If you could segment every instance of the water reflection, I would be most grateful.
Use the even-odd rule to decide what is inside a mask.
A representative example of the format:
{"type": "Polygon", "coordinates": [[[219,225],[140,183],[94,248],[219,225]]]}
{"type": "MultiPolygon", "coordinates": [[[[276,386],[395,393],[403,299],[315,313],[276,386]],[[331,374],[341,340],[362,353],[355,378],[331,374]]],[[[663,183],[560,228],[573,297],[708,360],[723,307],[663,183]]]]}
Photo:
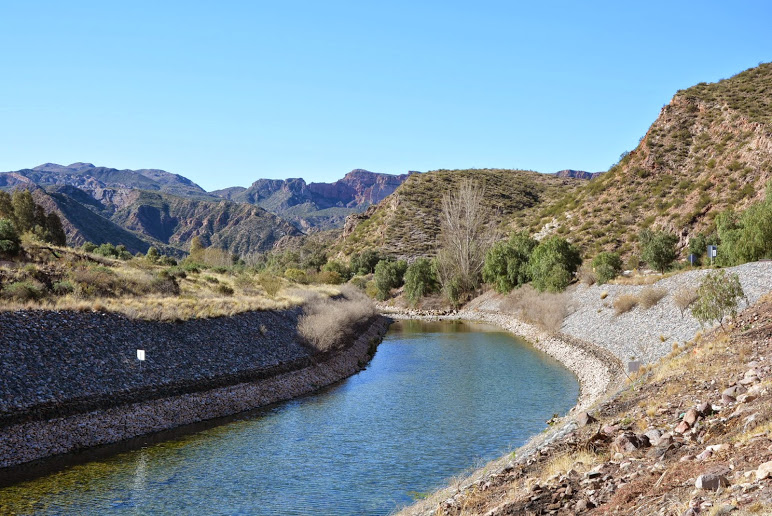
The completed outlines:
{"type": "Polygon", "coordinates": [[[427,492],[480,459],[488,460],[521,443],[544,427],[544,421],[554,413],[566,411],[575,401],[579,389],[572,375],[548,357],[514,341],[510,336],[478,325],[409,321],[395,324],[367,370],[320,393],[272,407],[190,435],[72,467],[45,477],[0,490],[0,512],[51,514],[384,514],[411,500],[411,492],[427,492]]]}

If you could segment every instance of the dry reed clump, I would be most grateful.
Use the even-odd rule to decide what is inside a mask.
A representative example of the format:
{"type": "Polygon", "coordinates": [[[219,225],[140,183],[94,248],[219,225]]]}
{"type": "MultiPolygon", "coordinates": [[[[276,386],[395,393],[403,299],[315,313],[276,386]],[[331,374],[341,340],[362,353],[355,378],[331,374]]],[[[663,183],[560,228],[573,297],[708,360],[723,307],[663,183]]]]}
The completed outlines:
{"type": "Polygon", "coordinates": [[[638,304],[638,299],[636,295],[630,294],[622,294],[615,297],[613,302],[613,306],[617,315],[627,312],[631,310],[638,304]]]}
{"type": "Polygon", "coordinates": [[[341,290],[341,296],[337,298],[326,298],[315,295],[306,301],[303,315],[300,320],[298,330],[302,338],[316,350],[322,352],[333,350],[341,346],[346,339],[354,335],[356,326],[367,321],[376,314],[375,307],[371,299],[355,287],[343,286],[341,290]]]}
{"type": "Polygon", "coordinates": [[[647,287],[640,292],[638,299],[640,304],[643,309],[648,309],[654,306],[663,298],[667,295],[667,290],[663,288],[647,287]]]}
{"type": "Polygon", "coordinates": [[[673,300],[675,304],[679,309],[683,318],[686,310],[697,300],[698,296],[697,289],[689,287],[683,286],[676,291],[673,296],[673,300]]]}
{"type": "Polygon", "coordinates": [[[547,332],[554,333],[559,331],[569,311],[568,296],[564,293],[543,293],[539,292],[529,285],[524,285],[507,296],[502,306],[502,310],[507,311],[520,317],[527,322],[536,325],[547,332]]]}
{"type": "Polygon", "coordinates": [[[598,278],[596,274],[590,265],[585,263],[580,268],[577,273],[578,279],[583,283],[588,286],[592,286],[596,283],[598,278]]]}

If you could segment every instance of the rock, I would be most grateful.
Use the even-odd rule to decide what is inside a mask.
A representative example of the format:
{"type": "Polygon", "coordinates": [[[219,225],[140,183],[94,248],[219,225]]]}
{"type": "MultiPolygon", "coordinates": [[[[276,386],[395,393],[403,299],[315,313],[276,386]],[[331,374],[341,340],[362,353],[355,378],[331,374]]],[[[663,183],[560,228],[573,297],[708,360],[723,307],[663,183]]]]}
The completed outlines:
{"type": "Polygon", "coordinates": [[[698,477],[695,483],[695,488],[701,489],[715,491],[722,487],[726,487],[730,485],[730,483],[724,475],[716,474],[703,474],[698,477]]]}
{"type": "Polygon", "coordinates": [[[713,456],[713,451],[709,449],[706,449],[698,455],[696,457],[697,460],[703,461],[708,459],[713,456]]]}
{"type": "Polygon", "coordinates": [[[612,444],[612,450],[622,453],[629,453],[636,450],[641,446],[641,442],[635,434],[626,432],[616,438],[612,444]]]}
{"type": "Polygon", "coordinates": [[[596,422],[597,420],[593,417],[587,412],[581,412],[577,418],[577,423],[579,427],[584,427],[589,424],[596,422]]]}
{"type": "Polygon", "coordinates": [[[729,404],[735,402],[736,400],[733,396],[725,394],[722,394],[722,403],[725,404],[729,404]]]}
{"type": "Polygon", "coordinates": [[[715,516],[722,516],[727,515],[734,511],[738,510],[738,507],[737,507],[733,505],[724,505],[722,506],[712,513],[715,516]]]}
{"type": "Polygon", "coordinates": [[[610,436],[615,435],[618,431],[620,426],[616,425],[606,425],[602,428],[601,432],[606,435],[610,436]]]}
{"type": "Polygon", "coordinates": [[[699,416],[699,413],[694,409],[689,409],[686,413],[683,418],[683,421],[687,423],[689,427],[693,427],[697,420],[699,416]]]}
{"type": "Polygon", "coordinates": [[[674,430],[676,433],[683,434],[687,432],[690,428],[690,426],[687,422],[683,421],[681,421],[676,427],[674,430]]]}
{"type": "Polygon", "coordinates": [[[646,431],[644,435],[646,435],[652,445],[657,445],[662,435],[660,431],[656,429],[652,429],[647,431],[646,431]]]}
{"type": "Polygon", "coordinates": [[[575,512],[580,512],[584,511],[588,509],[588,502],[585,500],[579,500],[576,504],[574,508],[575,512]]]}
{"type": "Polygon", "coordinates": [[[737,386],[735,385],[736,386],[731,386],[722,391],[722,397],[725,396],[736,397],[737,391],[737,386]]]}
{"type": "Polygon", "coordinates": [[[696,408],[700,415],[704,417],[709,415],[713,413],[713,410],[711,404],[707,402],[704,402],[699,404],[696,408]]]}
{"type": "Polygon", "coordinates": [[[740,403],[749,403],[755,400],[757,397],[756,395],[748,393],[746,393],[738,396],[737,401],[740,403]]]}
{"type": "Polygon", "coordinates": [[[772,461],[769,461],[762,464],[757,468],[756,473],[756,480],[763,480],[767,478],[772,477],[772,461]]]}

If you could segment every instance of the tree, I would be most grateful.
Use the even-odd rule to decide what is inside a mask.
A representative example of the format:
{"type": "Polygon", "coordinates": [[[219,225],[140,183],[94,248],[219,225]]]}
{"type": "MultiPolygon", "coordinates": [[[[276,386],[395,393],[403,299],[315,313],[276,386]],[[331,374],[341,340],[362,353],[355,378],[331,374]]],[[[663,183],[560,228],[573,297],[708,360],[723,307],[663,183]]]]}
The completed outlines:
{"type": "Polygon", "coordinates": [[[0,219],[9,219],[12,223],[15,218],[11,195],[4,191],[0,191],[0,219]]]}
{"type": "Polygon", "coordinates": [[[382,301],[388,299],[391,289],[400,287],[403,283],[403,279],[407,268],[406,262],[402,260],[397,261],[385,260],[380,260],[376,266],[373,280],[377,291],[376,298],[382,301]]]}
{"type": "Polygon", "coordinates": [[[151,246],[148,250],[145,257],[149,261],[154,263],[158,261],[160,257],[160,254],[157,248],[153,246],[151,246]]]}
{"type": "Polygon", "coordinates": [[[199,236],[196,236],[191,240],[189,256],[192,261],[200,261],[203,257],[203,252],[205,248],[199,236]]]}
{"type": "Polygon", "coordinates": [[[461,301],[461,297],[473,292],[481,283],[481,274],[485,259],[485,255],[491,240],[491,235],[485,223],[485,212],[483,208],[484,189],[469,180],[464,180],[456,191],[445,193],[441,203],[441,223],[440,246],[436,259],[439,280],[448,299],[456,305],[461,301]]]}
{"type": "Polygon", "coordinates": [[[538,245],[537,241],[529,236],[526,231],[512,234],[508,240],[496,243],[486,254],[485,262],[482,270],[483,280],[487,283],[492,284],[497,292],[506,293],[517,287],[526,283],[531,280],[528,268],[528,262],[533,249],[538,245]]]}
{"type": "Polygon", "coordinates": [[[528,269],[532,279],[532,285],[539,291],[559,292],[563,290],[570,284],[574,274],[583,261],[578,250],[564,238],[557,236],[553,236],[543,241],[534,249],[529,261],[528,269]]]}
{"type": "Polygon", "coordinates": [[[11,257],[18,255],[21,248],[19,235],[12,221],[7,218],[0,218],[0,255],[11,257]]]}
{"type": "Polygon", "coordinates": [[[356,253],[351,257],[350,264],[351,273],[355,275],[366,275],[374,272],[376,265],[382,259],[377,251],[370,249],[366,249],[360,253],[356,253]]]}
{"type": "Polygon", "coordinates": [[[739,281],[739,276],[735,273],[727,275],[725,270],[719,270],[707,274],[701,283],[697,291],[697,299],[692,306],[692,313],[701,325],[714,321],[718,322],[723,329],[723,319],[729,314],[733,319],[737,313],[739,301],[746,297],[739,281]]]}
{"type": "Polygon", "coordinates": [[[38,221],[37,216],[36,205],[29,190],[16,190],[12,196],[12,203],[15,219],[15,223],[17,230],[21,233],[32,231],[38,221]]]}
{"type": "Polygon", "coordinates": [[[60,218],[56,213],[52,212],[45,216],[45,235],[44,240],[52,244],[60,246],[66,246],[66,235],[60,218]]]}
{"type": "Polygon", "coordinates": [[[618,253],[608,252],[601,252],[593,260],[591,264],[596,274],[599,284],[603,284],[618,276],[622,269],[622,263],[621,258],[618,253]]]}
{"type": "Polygon", "coordinates": [[[415,305],[419,299],[429,294],[437,291],[439,287],[435,267],[432,261],[426,258],[418,258],[414,263],[408,266],[404,276],[405,287],[404,289],[405,295],[411,305],[415,305]]]}
{"type": "Polygon", "coordinates": [[[343,281],[347,281],[351,276],[351,271],[348,266],[341,262],[336,260],[330,260],[322,266],[322,270],[326,272],[336,272],[343,281]]]}
{"type": "Polygon", "coordinates": [[[643,261],[663,274],[676,258],[676,246],[678,239],[675,235],[662,231],[652,231],[644,228],[639,235],[639,240],[642,250],[641,254],[643,261]]]}

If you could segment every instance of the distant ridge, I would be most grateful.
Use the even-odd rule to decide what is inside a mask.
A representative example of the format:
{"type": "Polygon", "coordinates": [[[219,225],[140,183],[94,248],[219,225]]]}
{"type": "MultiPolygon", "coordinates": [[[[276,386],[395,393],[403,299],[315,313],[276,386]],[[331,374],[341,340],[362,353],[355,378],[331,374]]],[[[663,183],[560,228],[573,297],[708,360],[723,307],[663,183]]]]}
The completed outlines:
{"type": "Polygon", "coordinates": [[[563,178],[572,178],[589,180],[603,173],[604,172],[589,172],[577,170],[569,169],[565,169],[559,171],[554,174],[555,176],[563,178]]]}

